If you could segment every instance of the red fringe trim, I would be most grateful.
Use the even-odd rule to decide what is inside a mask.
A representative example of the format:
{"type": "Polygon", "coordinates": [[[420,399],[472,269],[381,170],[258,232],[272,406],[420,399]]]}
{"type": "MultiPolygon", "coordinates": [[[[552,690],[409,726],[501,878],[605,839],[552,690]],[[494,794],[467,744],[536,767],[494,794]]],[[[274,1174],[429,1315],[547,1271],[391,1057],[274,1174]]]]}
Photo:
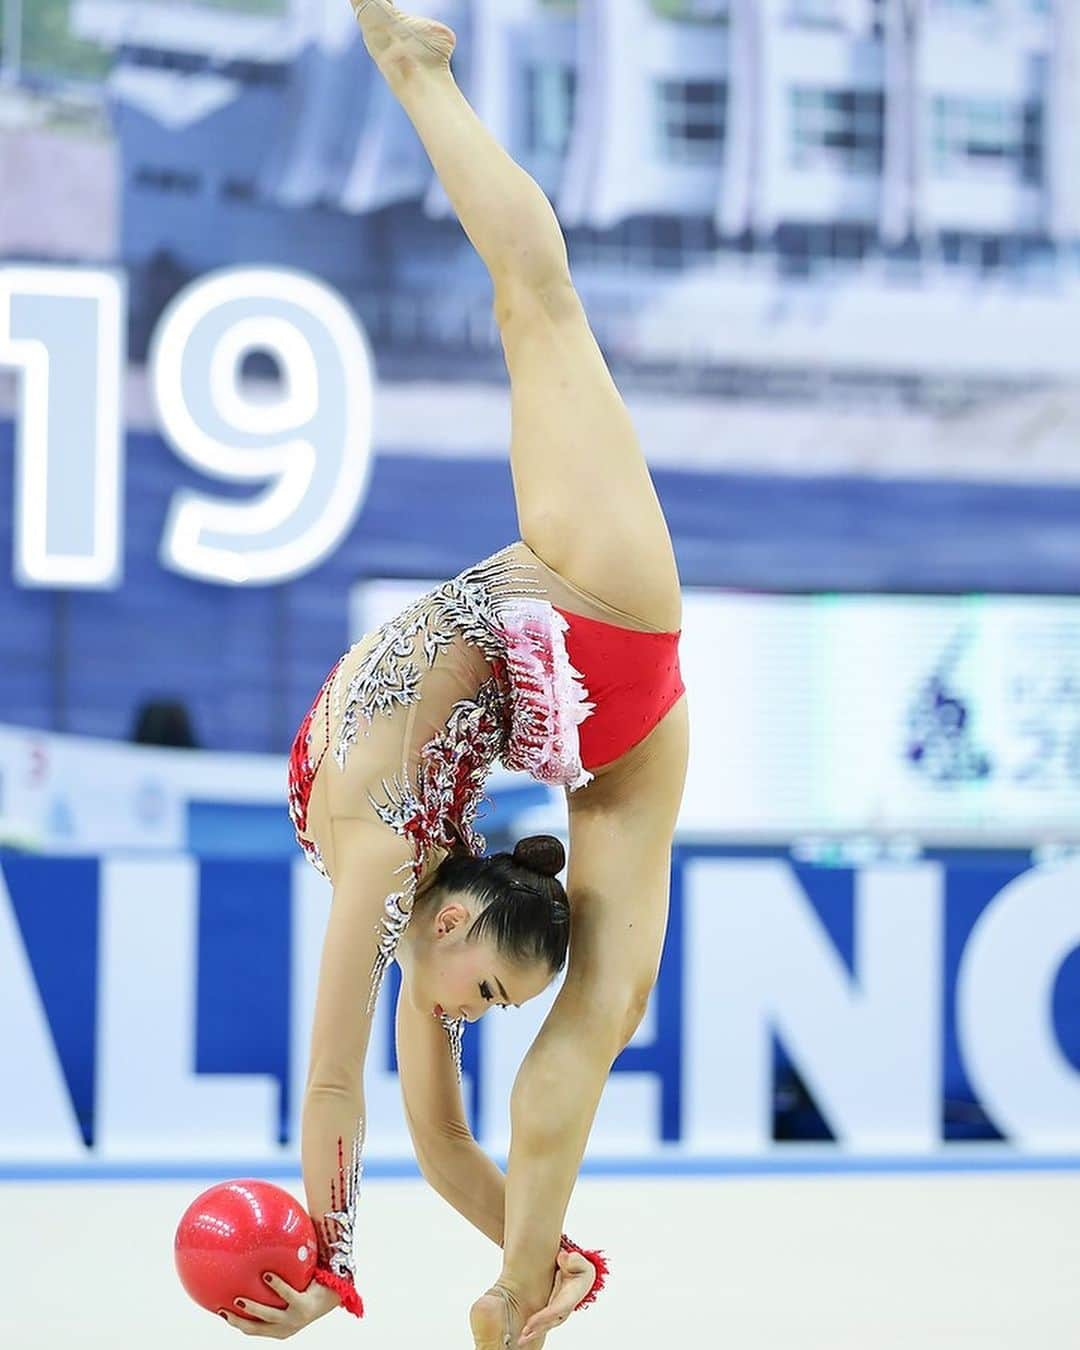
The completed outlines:
{"type": "Polygon", "coordinates": [[[595,1302],[600,1292],[605,1288],[607,1276],[610,1270],[609,1264],[604,1254],[600,1251],[592,1251],[581,1248],[564,1234],[560,1240],[560,1249],[567,1251],[573,1251],[585,1257],[594,1265],[595,1277],[591,1291],[574,1307],[577,1311],[595,1302]]]}
{"type": "Polygon", "coordinates": [[[362,1299],[353,1282],[337,1275],[325,1267],[317,1266],[313,1275],[314,1280],[337,1293],[341,1300],[341,1306],[349,1313],[359,1318],[363,1318],[364,1310],[362,1299]]]}

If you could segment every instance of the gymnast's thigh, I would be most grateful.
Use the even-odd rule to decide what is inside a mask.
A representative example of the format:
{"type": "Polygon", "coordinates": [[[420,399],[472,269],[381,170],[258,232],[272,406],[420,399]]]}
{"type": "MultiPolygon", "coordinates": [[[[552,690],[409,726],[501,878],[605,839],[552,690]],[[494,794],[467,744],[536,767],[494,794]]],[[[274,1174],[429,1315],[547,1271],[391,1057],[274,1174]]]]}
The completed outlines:
{"type": "Polygon", "coordinates": [[[523,288],[505,287],[497,292],[496,309],[511,386],[512,426],[511,467],[522,540],[550,567],[569,582],[662,632],[681,628],[681,592],[671,537],[632,420],[605,362],[576,293],[569,288],[553,297],[539,297],[523,288]]]}

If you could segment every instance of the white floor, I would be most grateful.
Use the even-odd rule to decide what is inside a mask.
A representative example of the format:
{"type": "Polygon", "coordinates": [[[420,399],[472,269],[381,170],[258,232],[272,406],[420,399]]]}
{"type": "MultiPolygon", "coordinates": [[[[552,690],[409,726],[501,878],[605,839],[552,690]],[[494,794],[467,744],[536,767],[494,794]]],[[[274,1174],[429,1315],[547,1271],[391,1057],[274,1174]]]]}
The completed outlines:
{"type": "MultiPolygon", "coordinates": [[[[597,1304],[548,1339],[548,1347],[715,1347],[719,1350],[952,1350],[1069,1350],[1080,1345],[1080,1174],[1001,1174],[936,1176],[661,1179],[584,1178],[579,1182],[568,1227],[580,1243],[606,1247],[614,1265],[610,1285],[597,1304]]],[[[206,1183],[7,1183],[0,1186],[0,1345],[6,1350],[199,1350],[240,1345],[239,1333],[187,1301],[174,1275],[171,1244],[177,1218],[206,1183]]],[[[419,1182],[374,1181],[364,1185],[359,1265],[369,1314],[362,1325],[338,1312],[303,1332],[302,1343],[313,1347],[364,1346],[366,1350],[470,1350],[465,1310],[499,1271],[498,1252],[419,1182]]]]}

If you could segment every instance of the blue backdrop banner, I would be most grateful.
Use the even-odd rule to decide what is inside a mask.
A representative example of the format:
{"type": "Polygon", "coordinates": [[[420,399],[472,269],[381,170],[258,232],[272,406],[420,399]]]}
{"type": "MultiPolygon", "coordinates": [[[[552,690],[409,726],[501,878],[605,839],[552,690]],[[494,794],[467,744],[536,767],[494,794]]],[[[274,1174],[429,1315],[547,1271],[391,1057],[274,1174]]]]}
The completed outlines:
{"type": "MultiPolygon", "coordinates": [[[[616,1065],[592,1134],[591,1155],[666,1162],[732,1156],[780,1161],[797,1141],[817,1141],[830,1157],[939,1159],[965,1142],[1030,1158],[1080,1153],[1080,862],[1032,867],[1023,854],[943,855],[917,861],[850,867],[799,864],[784,852],[680,844],[675,851],[670,923],[661,972],[645,1022],[616,1065]]],[[[191,856],[42,859],[8,854],[0,866],[0,1005],[3,1009],[0,1168],[53,1166],[78,1172],[122,1165],[215,1167],[230,1158],[267,1169],[297,1165],[307,1039],[330,888],[304,861],[201,859],[191,856]]],[[[476,1136],[497,1156],[508,1146],[508,1098],[516,1068],[556,993],[554,989],[510,1017],[485,1019],[466,1036],[464,1093],[476,1136]]],[[[412,1151],[398,1101],[390,1013],[398,984],[390,980],[378,1012],[366,1076],[370,1157],[377,1163],[405,1159],[412,1151]]]]}

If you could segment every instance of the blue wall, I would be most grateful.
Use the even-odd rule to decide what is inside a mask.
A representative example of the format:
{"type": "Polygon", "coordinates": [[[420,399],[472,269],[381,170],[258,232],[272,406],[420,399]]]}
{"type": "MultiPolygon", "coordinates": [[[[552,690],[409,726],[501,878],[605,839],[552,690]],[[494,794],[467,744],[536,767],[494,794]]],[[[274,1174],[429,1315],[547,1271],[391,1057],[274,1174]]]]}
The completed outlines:
{"type": "MultiPolygon", "coordinates": [[[[129,737],[137,704],[150,697],[178,697],[188,704],[197,738],[204,748],[283,753],[332,664],[348,644],[346,609],[349,587],[361,576],[448,577],[515,539],[518,528],[508,461],[381,457],[375,461],[369,494],[352,533],[329,562],[287,586],[234,589],[182,578],[161,568],[158,552],[169,501],[182,486],[206,491],[206,481],[176,458],[157,434],[128,434],[123,586],[115,592],[55,592],[17,589],[11,580],[14,424],[0,422],[0,461],[9,465],[0,497],[0,552],[9,561],[0,574],[0,722],[119,739],[129,737]]],[[[662,471],[653,474],[667,515],[685,585],[785,591],[1022,591],[1075,594],[1080,588],[1080,489],[886,482],[852,479],[804,480],[662,471]]],[[[214,483],[214,493],[242,498],[244,489],[214,483]]]]}

